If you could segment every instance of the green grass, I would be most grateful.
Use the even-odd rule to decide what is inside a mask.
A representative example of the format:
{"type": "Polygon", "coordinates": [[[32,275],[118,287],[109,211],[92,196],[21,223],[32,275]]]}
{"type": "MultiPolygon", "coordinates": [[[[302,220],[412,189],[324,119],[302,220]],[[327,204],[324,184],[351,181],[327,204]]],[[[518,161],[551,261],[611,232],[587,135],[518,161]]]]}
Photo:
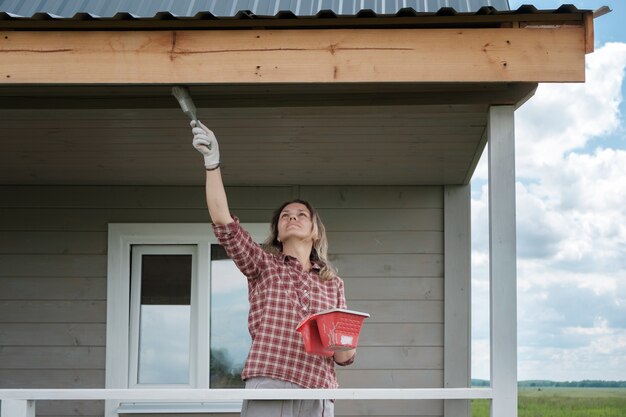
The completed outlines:
{"type": "MultiPolygon", "coordinates": [[[[622,388],[520,388],[518,399],[518,417],[626,417],[626,389],[622,388]]],[[[490,401],[486,400],[472,400],[472,417],[489,417],[490,401]]]]}

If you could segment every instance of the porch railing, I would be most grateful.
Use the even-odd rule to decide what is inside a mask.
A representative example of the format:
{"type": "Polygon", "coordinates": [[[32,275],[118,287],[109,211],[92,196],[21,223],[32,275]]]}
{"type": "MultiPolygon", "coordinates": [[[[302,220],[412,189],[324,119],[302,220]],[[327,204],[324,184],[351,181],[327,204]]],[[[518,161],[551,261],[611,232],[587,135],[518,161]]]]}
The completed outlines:
{"type": "Polygon", "coordinates": [[[35,417],[35,402],[39,400],[110,400],[124,402],[216,402],[250,400],[291,400],[322,399],[355,400],[453,400],[492,399],[493,393],[491,388],[385,388],[361,388],[357,389],[256,389],[252,390],[238,389],[0,389],[1,412],[0,417],[35,417]]]}

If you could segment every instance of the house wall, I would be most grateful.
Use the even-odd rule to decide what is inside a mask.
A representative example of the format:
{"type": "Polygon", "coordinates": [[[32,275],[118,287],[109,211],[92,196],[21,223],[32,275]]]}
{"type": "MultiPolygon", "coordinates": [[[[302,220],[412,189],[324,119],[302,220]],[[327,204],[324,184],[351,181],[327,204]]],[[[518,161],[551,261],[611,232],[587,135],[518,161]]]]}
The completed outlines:
{"type": "MultiPolygon", "coordinates": [[[[106,272],[107,224],[113,222],[208,222],[202,187],[58,186],[0,186],[0,366],[0,388],[104,388],[106,294],[106,272]]],[[[328,231],[332,258],[345,282],[349,308],[371,313],[363,328],[357,360],[353,366],[338,371],[341,387],[443,387],[443,187],[271,187],[238,187],[227,190],[231,209],[244,222],[267,222],[274,208],[287,199],[298,197],[309,200],[319,209],[328,231]]],[[[442,401],[344,401],[337,404],[336,415],[398,416],[403,415],[440,416],[443,412],[442,401]]],[[[37,402],[37,416],[102,416],[103,402],[37,402]]]]}

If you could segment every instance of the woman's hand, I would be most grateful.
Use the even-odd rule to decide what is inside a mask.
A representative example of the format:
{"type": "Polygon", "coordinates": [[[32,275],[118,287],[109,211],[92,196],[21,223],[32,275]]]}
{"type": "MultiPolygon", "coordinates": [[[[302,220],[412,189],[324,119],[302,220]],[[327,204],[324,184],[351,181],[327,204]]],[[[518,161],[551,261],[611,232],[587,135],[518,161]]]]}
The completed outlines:
{"type": "Polygon", "coordinates": [[[200,122],[198,121],[200,126],[196,126],[196,121],[191,121],[192,133],[194,134],[192,144],[204,157],[205,167],[208,169],[215,169],[219,166],[220,162],[219,148],[217,140],[213,132],[200,122]]]}
{"type": "Polygon", "coordinates": [[[355,355],[356,351],[356,349],[350,349],[352,350],[340,351],[336,351],[334,354],[334,360],[338,365],[345,366],[351,364],[355,355]]]}

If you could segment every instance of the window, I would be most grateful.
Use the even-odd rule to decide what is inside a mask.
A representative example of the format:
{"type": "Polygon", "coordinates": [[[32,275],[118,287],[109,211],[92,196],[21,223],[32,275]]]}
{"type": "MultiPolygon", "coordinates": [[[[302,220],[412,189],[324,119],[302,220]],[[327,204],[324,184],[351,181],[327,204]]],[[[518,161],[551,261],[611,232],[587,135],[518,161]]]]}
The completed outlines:
{"type": "Polygon", "coordinates": [[[194,246],[184,245],[134,245],[131,250],[130,359],[129,386],[154,385],[185,385],[191,387],[194,380],[191,367],[192,349],[191,331],[192,309],[191,297],[192,285],[196,280],[194,272],[197,268],[194,264],[197,260],[194,246]]]}
{"type": "MultiPolygon", "coordinates": [[[[106,388],[234,388],[243,386],[240,375],[251,343],[247,328],[247,281],[217,242],[208,224],[109,224],[107,311],[107,343],[106,388]]],[[[267,224],[244,224],[256,241],[262,241],[268,229],[267,224]]],[[[119,404],[107,404],[107,415],[115,415],[112,410],[118,410],[119,404]]],[[[218,411],[237,411],[237,403],[225,408],[222,404],[218,411]]],[[[150,409],[159,412],[159,407],[153,404],[150,409]]]]}
{"type": "Polygon", "coordinates": [[[241,373],[251,345],[251,340],[247,326],[247,318],[249,306],[247,295],[247,280],[227,256],[223,248],[219,245],[211,245],[211,269],[210,356],[210,388],[243,388],[244,384],[241,380],[241,373]]]}

